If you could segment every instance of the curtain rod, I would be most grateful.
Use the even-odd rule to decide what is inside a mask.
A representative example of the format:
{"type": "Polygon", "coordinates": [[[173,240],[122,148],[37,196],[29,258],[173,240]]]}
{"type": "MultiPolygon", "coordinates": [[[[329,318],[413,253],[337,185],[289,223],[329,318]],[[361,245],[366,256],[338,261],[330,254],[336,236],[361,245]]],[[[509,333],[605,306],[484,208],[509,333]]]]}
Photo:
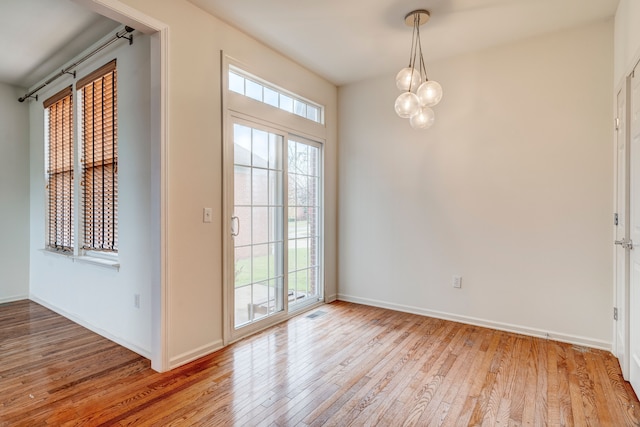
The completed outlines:
{"type": "MultiPolygon", "coordinates": [[[[132,33],[134,29],[126,25],[124,29],[116,33],[113,37],[97,48],[74,63],[53,76],[39,86],[18,99],[19,102],[23,102],[27,99],[33,97],[34,94],[60,77],[66,74],[76,75],[75,71],[70,71],[119,39],[123,38],[129,40],[129,45],[133,44],[133,35],[125,36],[125,34],[132,33]]],[[[37,100],[39,96],[35,95],[35,99],[37,100]]]]}

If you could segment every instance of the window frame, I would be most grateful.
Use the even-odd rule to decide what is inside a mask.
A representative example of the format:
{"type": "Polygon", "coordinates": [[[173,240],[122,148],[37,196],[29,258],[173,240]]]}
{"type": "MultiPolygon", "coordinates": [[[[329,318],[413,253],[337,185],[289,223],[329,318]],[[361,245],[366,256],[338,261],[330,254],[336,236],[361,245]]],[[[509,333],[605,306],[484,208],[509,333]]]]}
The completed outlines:
{"type": "Polygon", "coordinates": [[[227,68],[226,77],[226,90],[227,92],[239,95],[268,106],[312,122],[322,126],[325,126],[325,107],[322,105],[265,80],[233,64],[229,64],[227,68]],[[231,75],[234,74],[244,80],[242,93],[230,87],[231,75]],[[262,95],[259,99],[247,93],[247,82],[260,87],[262,95]],[[265,101],[265,89],[273,92],[278,95],[278,105],[265,101]],[[291,109],[283,108],[280,101],[281,96],[288,98],[291,102],[291,109]],[[318,117],[316,121],[308,116],[308,107],[316,108],[318,117]],[[297,106],[303,106],[306,114],[299,114],[296,112],[297,106]]]}
{"type": "MultiPolygon", "coordinates": [[[[107,74],[113,73],[113,89],[115,94],[113,118],[116,123],[114,129],[114,147],[117,153],[118,145],[118,131],[117,122],[118,118],[117,97],[118,88],[117,75],[117,58],[104,62],[100,61],[103,65],[93,68],[82,77],[76,80],[69,86],[46,100],[50,102],[65,91],[69,91],[72,104],[72,128],[73,184],[70,192],[72,200],[72,223],[73,241],[72,246],[61,251],[49,242],[51,216],[49,178],[49,153],[51,145],[49,130],[50,111],[43,105],[44,124],[45,198],[45,240],[44,251],[61,255],[79,261],[119,269],[119,259],[117,243],[114,250],[103,250],[86,247],[84,234],[86,217],[84,195],[85,166],[83,160],[84,139],[83,134],[84,122],[83,88],[87,85],[107,74]]],[[[115,168],[116,183],[114,201],[118,205],[117,176],[117,155],[114,162],[115,168]]],[[[115,208],[115,227],[114,231],[117,241],[118,229],[118,209],[115,208]]]]}

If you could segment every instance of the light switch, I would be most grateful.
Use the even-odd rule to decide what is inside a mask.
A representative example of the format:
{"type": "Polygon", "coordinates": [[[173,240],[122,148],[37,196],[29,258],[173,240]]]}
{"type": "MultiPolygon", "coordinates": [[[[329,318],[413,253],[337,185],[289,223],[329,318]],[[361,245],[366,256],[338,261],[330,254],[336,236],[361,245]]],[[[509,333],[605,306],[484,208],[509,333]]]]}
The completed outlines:
{"type": "Polygon", "coordinates": [[[207,207],[203,208],[203,222],[206,223],[211,223],[212,221],[212,208],[205,208],[207,207]]]}
{"type": "Polygon", "coordinates": [[[461,284],[462,278],[461,276],[453,276],[452,279],[452,284],[454,288],[461,288],[461,284]]]}

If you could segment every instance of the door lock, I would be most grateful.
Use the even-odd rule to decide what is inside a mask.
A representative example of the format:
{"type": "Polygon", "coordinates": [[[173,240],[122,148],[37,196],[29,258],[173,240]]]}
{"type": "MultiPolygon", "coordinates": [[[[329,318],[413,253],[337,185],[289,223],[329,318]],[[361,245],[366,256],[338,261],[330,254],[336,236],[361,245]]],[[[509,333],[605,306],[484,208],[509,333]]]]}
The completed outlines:
{"type": "Polygon", "coordinates": [[[236,237],[239,235],[240,231],[240,221],[239,217],[235,216],[232,216],[231,219],[232,224],[231,227],[231,236],[236,237]],[[235,221],[237,225],[237,227],[234,227],[233,224],[235,221]]]}
{"type": "Polygon", "coordinates": [[[622,238],[624,239],[614,241],[615,244],[618,245],[622,246],[625,249],[632,250],[633,248],[633,242],[630,240],[625,239],[627,238],[622,238]]]}

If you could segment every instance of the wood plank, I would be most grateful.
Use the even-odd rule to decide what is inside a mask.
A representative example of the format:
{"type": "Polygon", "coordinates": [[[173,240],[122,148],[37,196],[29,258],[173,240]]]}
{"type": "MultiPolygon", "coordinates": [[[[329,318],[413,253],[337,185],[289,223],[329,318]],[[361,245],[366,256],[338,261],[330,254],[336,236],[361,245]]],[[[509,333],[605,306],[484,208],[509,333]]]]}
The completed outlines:
{"type": "Polygon", "coordinates": [[[640,424],[640,403],[628,383],[623,380],[615,357],[607,352],[441,320],[338,301],[320,308],[327,314],[311,319],[302,315],[243,340],[210,355],[166,373],[153,373],[147,360],[28,300],[0,305],[0,426],[6,426],[217,425],[311,426],[374,425],[382,426],[409,425],[602,425],[631,426],[640,424]]]}
{"type": "Polygon", "coordinates": [[[564,345],[558,345],[554,345],[556,353],[557,385],[557,395],[560,425],[569,425],[573,424],[574,417],[571,402],[569,365],[568,356],[572,349],[564,345]]]}
{"type": "Polygon", "coordinates": [[[568,355],[567,360],[567,368],[569,377],[568,381],[570,402],[573,416],[573,424],[577,426],[587,425],[587,421],[585,416],[580,387],[579,379],[577,375],[577,368],[575,360],[574,352],[567,352],[568,355]]]}
{"type": "Polygon", "coordinates": [[[523,391],[522,425],[533,425],[535,421],[536,400],[538,395],[537,390],[538,366],[536,357],[538,340],[529,338],[527,341],[529,344],[529,350],[521,355],[518,366],[519,375],[523,376],[524,382],[523,391]]]}
{"type": "Polygon", "coordinates": [[[533,341],[535,350],[534,358],[536,365],[536,398],[534,404],[534,423],[537,425],[548,425],[547,412],[549,398],[548,379],[548,375],[549,373],[547,364],[548,358],[548,341],[539,339],[533,341]]]}

